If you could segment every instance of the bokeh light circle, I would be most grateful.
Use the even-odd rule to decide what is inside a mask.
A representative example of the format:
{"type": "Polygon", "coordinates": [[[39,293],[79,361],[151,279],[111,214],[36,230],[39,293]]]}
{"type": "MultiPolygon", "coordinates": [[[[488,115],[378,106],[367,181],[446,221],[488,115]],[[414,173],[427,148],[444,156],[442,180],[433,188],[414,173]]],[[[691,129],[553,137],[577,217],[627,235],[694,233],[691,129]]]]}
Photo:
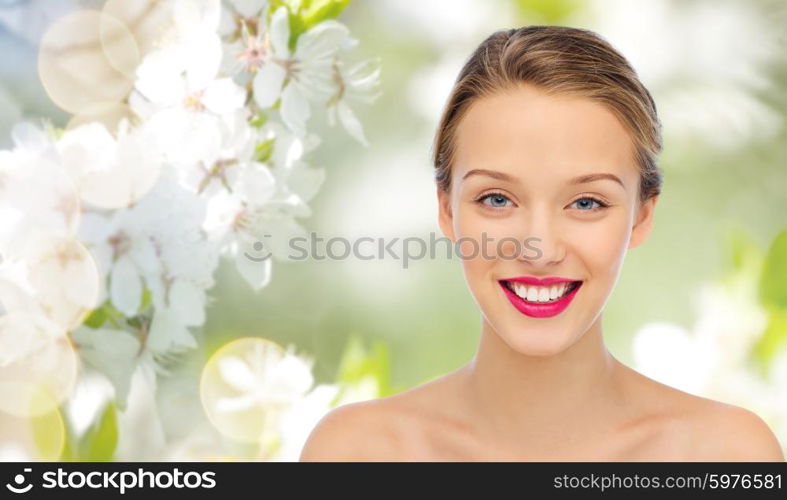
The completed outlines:
{"type": "MultiPolygon", "coordinates": [[[[31,351],[9,363],[0,366],[0,410],[19,417],[37,417],[51,412],[70,395],[76,382],[78,362],[76,351],[66,335],[54,338],[42,339],[40,347],[31,351]]],[[[1,317],[0,329],[13,327],[13,320],[9,321],[15,312],[1,317]]]]}
{"type": "Polygon", "coordinates": [[[302,396],[311,385],[312,381],[309,368],[278,344],[268,339],[248,337],[235,340],[223,346],[213,354],[203,369],[200,385],[201,402],[209,420],[216,429],[228,438],[241,442],[265,443],[278,432],[278,419],[290,406],[294,400],[302,396]],[[280,381],[269,384],[274,378],[280,381]]]}
{"type": "Polygon", "coordinates": [[[141,58],[146,55],[160,45],[174,22],[174,0],[109,0],[103,5],[102,12],[106,15],[123,23],[130,32],[134,39],[141,58]]]}
{"type": "Polygon", "coordinates": [[[40,241],[40,251],[35,258],[29,260],[29,279],[37,300],[45,312],[47,319],[67,330],[71,330],[82,323],[91,310],[97,307],[100,293],[100,274],[95,260],[84,244],[74,237],[52,238],[40,241]]]}
{"type": "MultiPolygon", "coordinates": [[[[21,417],[0,411],[0,461],[56,461],[60,460],[65,447],[66,437],[65,423],[61,413],[56,404],[39,404],[39,406],[51,407],[52,411],[33,417],[21,417]]],[[[39,393],[39,397],[44,398],[48,397],[43,393],[39,393]]],[[[17,484],[24,482],[15,477],[17,484]]]]}
{"type": "Polygon", "coordinates": [[[135,71],[140,59],[140,54],[134,37],[124,24],[110,15],[95,10],[79,10],[60,18],[49,27],[41,40],[38,57],[38,72],[42,85],[53,102],[65,111],[76,114],[80,113],[92,104],[104,102],[120,102],[125,99],[133,87],[135,71]]]}

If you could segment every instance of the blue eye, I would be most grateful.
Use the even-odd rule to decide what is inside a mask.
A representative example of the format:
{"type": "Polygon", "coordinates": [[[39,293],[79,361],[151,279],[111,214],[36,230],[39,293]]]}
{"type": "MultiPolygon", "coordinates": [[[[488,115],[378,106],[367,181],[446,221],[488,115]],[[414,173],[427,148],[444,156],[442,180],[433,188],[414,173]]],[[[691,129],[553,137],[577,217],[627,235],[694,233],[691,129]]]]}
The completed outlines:
{"type": "Polygon", "coordinates": [[[506,207],[506,203],[510,203],[511,201],[509,198],[502,194],[498,193],[491,193],[481,197],[477,201],[485,205],[495,208],[502,208],[506,207]]]}
{"type": "Polygon", "coordinates": [[[589,212],[598,210],[602,208],[606,208],[608,205],[600,200],[592,197],[584,197],[578,199],[572,203],[572,206],[576,204],[580,211],[587,211],[589,212]],[[594,208],[593,204],[598,205],[594,208]]]}

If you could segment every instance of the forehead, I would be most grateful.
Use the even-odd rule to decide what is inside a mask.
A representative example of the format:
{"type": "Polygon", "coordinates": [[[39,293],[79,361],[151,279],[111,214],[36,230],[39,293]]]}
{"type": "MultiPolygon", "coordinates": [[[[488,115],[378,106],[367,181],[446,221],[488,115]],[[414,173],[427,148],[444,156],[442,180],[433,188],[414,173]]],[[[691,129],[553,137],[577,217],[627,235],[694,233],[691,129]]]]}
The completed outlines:
{"type": "Polygon", "coordinates": [[[634,160],[633,145],[629,133],[612,112],[602,104],[584,97],[563,94],[549,95],[535,87],[522,85],[514,89],[475,99],[457,127],[453,178],[460,178],[465,171],[475,168],[487,168],[504,171],[516,175],[527,174],[528,169],[537,169],[540,175],[547,171],[568,177],[599,171],[613,172],[622,177],[637,176],[634,160]]]}

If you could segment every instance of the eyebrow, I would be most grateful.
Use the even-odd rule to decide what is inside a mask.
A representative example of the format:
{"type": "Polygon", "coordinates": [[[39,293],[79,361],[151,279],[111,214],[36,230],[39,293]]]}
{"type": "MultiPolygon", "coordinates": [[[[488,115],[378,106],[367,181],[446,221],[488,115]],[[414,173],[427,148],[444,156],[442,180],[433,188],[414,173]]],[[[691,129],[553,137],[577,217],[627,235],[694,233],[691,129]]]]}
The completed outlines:
{"type": "MultiPolygon", "coordinates": [[[[625,188],[625,185],[619,177],[610,173],[594,173],[580,176],[569,180],[569,184],[573,185],[594,182],[600,180],[610,180],[616,182],[625,188]]],[[[485,169],[472,169],[465,174],[462,178],[462,181],[473,175],[483,175],[500,180],[511,182],[516,182],[515,178],[505,173],[497,171],[485,169]]]]}
{"type": "Polygon", "coordinates": [[[619,177],[613,174],[609,173],[596,173],[592,174],[589,174],[577,177],[569,181],[570,184],[581,184],[588,183],[600,180],[610,180],[615,182],[621,185],[625,190],[625,185],[619,177]]]}
{"type": "Polygon", "coordinates": [[[502,172],[485,169],[473,169],[465,173],[461,180],[464,180],[473,175],[483,175],[497,179],[510,182],[514,182],[516,179],[509,175],[502,172]]]}

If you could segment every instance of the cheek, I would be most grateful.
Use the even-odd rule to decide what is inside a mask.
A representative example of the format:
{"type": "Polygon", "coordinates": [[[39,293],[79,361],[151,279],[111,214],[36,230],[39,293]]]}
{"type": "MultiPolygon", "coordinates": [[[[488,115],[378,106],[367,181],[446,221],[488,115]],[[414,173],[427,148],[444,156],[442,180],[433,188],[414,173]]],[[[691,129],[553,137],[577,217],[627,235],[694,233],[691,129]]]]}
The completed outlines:
{"type": "Polygon", "coordinates": [[[516,233],[512,227],[512,220],[495,219],[468,211],[456,215],[454,229],[457,240],[457,248],[461,261],[467,285],[479,305],[490,296],[490,287],[494,287],[494,282],[488,278],[499,262],[499,254],[505,245],[499,245],[500,239],[509,238],[516,233]]]}
{"type": "Polygon", "coordinates": [[[571,231],[572,243],[571,251],[575,251],[588,268],[591,275],[600,276],[609,275],[616,276],[625,256],[630,236],[630,230],[627,217],[625,212],[620,211],[593,223],[579,224],[571,231]]]}
{"type": "Polygon", "coordinates": [[[516,253],[515,248],[521,247],[515,220],[508,218],[493,218],[474,213],[465,213],[456,218],[454,228],[457,239],[458,250],[466,265],[473,269],[478,269],[488,267],[501,258],[513,258],[516,253]]]}

